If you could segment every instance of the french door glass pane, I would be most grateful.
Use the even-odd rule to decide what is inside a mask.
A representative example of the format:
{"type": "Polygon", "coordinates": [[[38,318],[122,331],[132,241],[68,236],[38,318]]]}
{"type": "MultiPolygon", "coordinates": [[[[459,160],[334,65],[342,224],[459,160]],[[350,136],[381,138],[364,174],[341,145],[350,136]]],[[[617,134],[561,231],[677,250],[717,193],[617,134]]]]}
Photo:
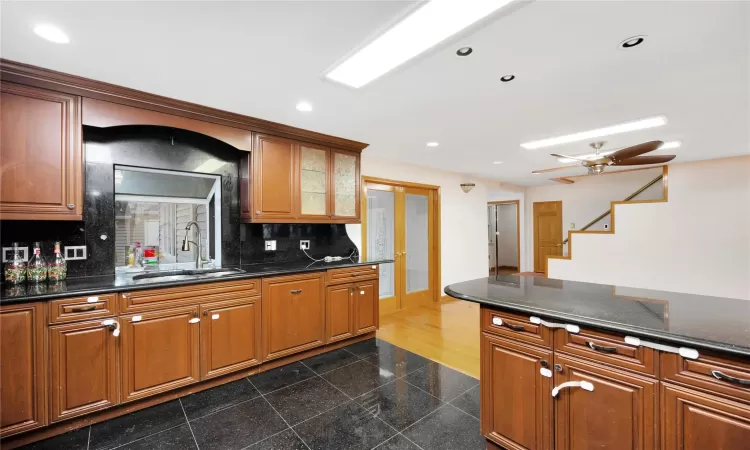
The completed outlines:
{"type": "MultiPolygon", "coordinates": [[[[367,190],[367,253],[369,259],[394,259],[395,237],[395,201],[394,192],[373,190],[367,190]]],[[[380,264],[380,298],[386,298],[395,296],[395,268],[393,263],[380,264]]]]}
{"type": "Polygon", "coordinates": [[[405,223],[406,263],[406,289],[407,293],[425,290],[429,288],[429,278],[428,225],[428,197],[424,195],[406,194],[405,199],[405,223]]]}

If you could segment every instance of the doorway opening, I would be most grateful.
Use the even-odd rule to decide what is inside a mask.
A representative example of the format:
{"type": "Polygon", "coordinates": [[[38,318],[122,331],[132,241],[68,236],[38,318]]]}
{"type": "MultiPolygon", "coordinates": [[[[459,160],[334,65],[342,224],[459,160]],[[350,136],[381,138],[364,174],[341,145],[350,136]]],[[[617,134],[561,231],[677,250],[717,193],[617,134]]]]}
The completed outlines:
{"type": "Polygon", "coordinates": [[[534,272],[547,274],[547,264],[549,256],[562,256],[562,250],[563,231],[562,226],[562,201],[550,201],[546,202],[533,202],[534,263],[534,272]]]}
{"type": "Polygon", "coordinates": [[[385,315],[401,310],[438,301],[440,297],[440,236],[439,217],[440,187],[436,186],[368,177],[363,177],[362,200],[362,252],[364,257],[373,258],[393,259],[395,263],[381,264],[379,288],[380,314],[385,315]]]}
{"type": "Polygon", "coordinates": [[[488,237],[489,275],[509,275],[520,271],[520,210],[519,200],[512,200],[508,201],[500,201],[488,202],[488,237]]]}

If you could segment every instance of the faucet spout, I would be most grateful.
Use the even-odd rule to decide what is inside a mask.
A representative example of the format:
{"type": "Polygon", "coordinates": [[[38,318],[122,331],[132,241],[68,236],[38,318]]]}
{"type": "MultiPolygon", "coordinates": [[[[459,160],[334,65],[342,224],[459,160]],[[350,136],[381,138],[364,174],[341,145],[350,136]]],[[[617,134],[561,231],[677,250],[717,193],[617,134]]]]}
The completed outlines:
{"type": "Polygon", "coordinates": [[[183,251],[190,251],[190,243],[196,244],[198,248],[196,254],[196,269],[201,269],[200,264],[202,259],[201,254],[201,247],[200,243],[201,239],[201,232],[199,224],[195,221],[191,221],[185,226],[186,233],[182,248],[183,251]],[[198,234],[198,243],[193,242],[188,240],[187,232],[190,230],[193,225],[196,227],[198,234]]]}

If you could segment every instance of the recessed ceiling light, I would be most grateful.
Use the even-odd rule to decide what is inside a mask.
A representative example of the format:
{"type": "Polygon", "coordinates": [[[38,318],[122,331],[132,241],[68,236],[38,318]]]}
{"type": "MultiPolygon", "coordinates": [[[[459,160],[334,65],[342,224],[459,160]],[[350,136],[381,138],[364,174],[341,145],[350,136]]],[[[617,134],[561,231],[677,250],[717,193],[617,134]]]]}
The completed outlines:
{"type": "Polygon", "coordinates": [[[587,131],[529,142],[521,144],[521,147],[530,150],[564,144],[593,139],[616,134],[662,126],[668,122],[665,116],[657,116],[649,118],[591,130],[587,131]]]}
{"type": "Polygon", "coordinates": [[[515,79],[515,75],[510,74],[508,75],[503,76],[499,79],[503,82],[509,82],[515,79]]]}
{"type": "Polygon", "coordinates": [[[494,161],[493,164],[497,165],[499,164],[503,164],[503,161],[494,161]]]}
{"type": "Polygon", "coordinates": [[[70,42],[69,37],[60,29],[52,25],[46,24],[39,24],[34,29],[35,34],[49,41],[60,44],[65,44],[70,42]]]}
{"type": "Polygon", "coordinates": [[[660,150],[669,149],[679,148],[681,146],[681,142],[679,141],[668,141],[670,142],[666,142],[659,147],[660,150]]]}
{"type": "Polygon", "coordinates": [[[427,142],[426,145],[428,147],[436,147],[440,145],[438,144],[440,143],[432,141],[434,142],[427,142]]]}
{"type": "Polygon", "coordinates": [[[634,36],[626,39],[622,41],[619,45],[620,48],[624,49],[628,49],[639,45],[644,42],[646,36],[644,35],[637,35],[639,36],[634,36]]]}
{"type": "Polygon", "coordinates": [[[296,107],[297,111],[308,112],[312,111],[312,106],[310,103],[302,101],[302,102],[297,103],[296,107]]]}
{"type": "Polygon", "coordinates": [[[473,51],[472,47],[465,46],[460,48],[456,51],[456,55],[459,56],[466,56],[470,55],[473,51]]]}
{"type": "Polygon", "coordinates": [[[327,78],[355,88],[361,87],[427,50],[511,2],[513,0],[491,0],[466,2],[451,0],[433,0],[424,4],[377,38],[346,59],[326,74],[327,78]]]}

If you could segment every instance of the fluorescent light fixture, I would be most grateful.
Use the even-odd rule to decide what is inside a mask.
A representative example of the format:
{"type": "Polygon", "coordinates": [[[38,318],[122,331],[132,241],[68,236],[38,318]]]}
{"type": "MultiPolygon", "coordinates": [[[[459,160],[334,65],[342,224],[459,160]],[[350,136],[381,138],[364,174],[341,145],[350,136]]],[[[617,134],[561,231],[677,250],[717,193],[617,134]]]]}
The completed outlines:
{"type": "Polygon", "coordinates": [[[309,102],[302,101],[298,103],[297,102],[296,109],[299,111],[305,112],[309,112],[312,111],[312,106],[309,102]]]}
{"type": "Polygon", "coordinates": [[[503,164],[503,161],[494,161],[493,164],[497,165],[502,164],[503,164]]]}
{"type": "Polygon", "coordinates": [[[49,41],[60,44],[65,44],[70,42],[69,37],[60,29],[52,25],[46,24],[41,24],[34,27],[34,32],[39,36],[49,41]]]}
{"type": "Polygon", "coordinates": [[[520,144],[522,147],[528,150],[532,150],[547,147],[575,142],[589,140],[611,135],[640,130],[662,126],[668,122],[665,116],[659,116],[639,120],[587,131],[561,136],[535,141],[520,144]]]}
{"type": "Polygon", "coordinates": [[[680,141],[670,141],[665,143],[659,147],[659,150],[670,149],[678,148],[682,145],[680,141]]]}
{"type": "Polygon", "coordinates": [[[513,0],[477,0],[467,1],[445,0],[434,0],[426,3],[380,36],[345,60],[326,75],[330,79],[355,88],[359,88],[388,72],[425,51],[511,2],[513,0]]]}
{"type": "Polygon", "coordinates": [[[203,163],[194,169],[195,172],[212,173],[225,164],[225,162],[212,158],[207,160],[203,163]]]}
{"type": "Polygon", "coordinates": [[[436,147],[440,145],[438,144],[440,143],[432,141],[434,142],[427,142],[426,145],[428,147],[436,147]]]}

